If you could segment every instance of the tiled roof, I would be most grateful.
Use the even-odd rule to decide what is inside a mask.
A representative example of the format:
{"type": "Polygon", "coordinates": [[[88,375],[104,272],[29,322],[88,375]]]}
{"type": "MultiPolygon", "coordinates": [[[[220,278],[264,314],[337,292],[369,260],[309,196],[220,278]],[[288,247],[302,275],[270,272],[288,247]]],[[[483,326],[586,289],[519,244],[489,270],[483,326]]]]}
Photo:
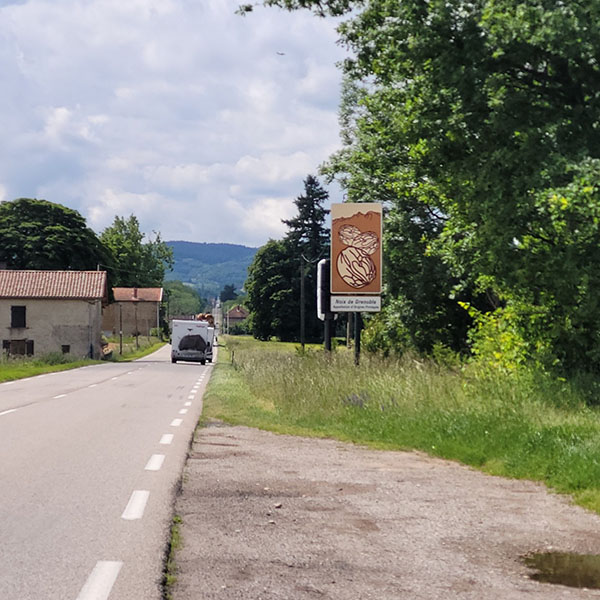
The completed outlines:
{"type": "Polygon", "coordinates": [[[90,299],[103,299],[106,294],[106,271],[45,271],[23,270],[0,270],[0,298],[90,299]]]}
{"type": "Polygon", "coordinates": [[[228,314],[229,318],[234,318],[244,319],[248,317],[249,313],[245,308],[239,305],[237,305],[229,310],[227,314],[228,314]]]}
{"type": "Polygon", "coordinates": [[[162,302],[163,288],[133,288],[115,287],[113,290],[114,299],[116,302],[135,301],[141,301],[162,302]]]}

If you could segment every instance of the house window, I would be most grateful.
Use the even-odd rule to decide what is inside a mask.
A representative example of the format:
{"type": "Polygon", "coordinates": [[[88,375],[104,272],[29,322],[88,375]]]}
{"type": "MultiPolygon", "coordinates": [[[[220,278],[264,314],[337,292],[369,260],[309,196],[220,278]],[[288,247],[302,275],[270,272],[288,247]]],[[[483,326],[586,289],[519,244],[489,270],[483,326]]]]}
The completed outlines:
{"type": "Polygon", "coordinates": [[[26,306],[11,306],[11,328],[26,328],[26,306]]]}
{"type": "Polygon", "coordinates": [[[27,348],[27,340],[10,340],[10,348],[9,353],[12,355],[20,355],[22,356],[26,354],[27,348]]]}
{"type": "Polygon", "coordinates": [[[70,352],[70,345],[61,345],[61,349],[63,354],[69,354],[70,352]]]}
{"type": "Polygon", "coordinates": [[[10,355],[25,356],[23,355],[32,356],[34,353],[34,340],[2,340],[2,351],[10,355]]]}

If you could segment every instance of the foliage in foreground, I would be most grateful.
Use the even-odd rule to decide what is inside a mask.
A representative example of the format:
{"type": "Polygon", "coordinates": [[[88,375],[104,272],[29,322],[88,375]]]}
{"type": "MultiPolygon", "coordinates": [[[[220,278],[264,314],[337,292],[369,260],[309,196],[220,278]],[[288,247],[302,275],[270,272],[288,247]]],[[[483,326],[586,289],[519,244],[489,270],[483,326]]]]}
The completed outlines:
{"type": "Polygon", "coordinates": [[[484,371],[453,369],[405,357],[401,360],[364,357],[359,368],[355,367],[349,354],[340,351],[329,358],[319,351],[298,352],[275,349],[269,344],[248,346],[240,339],[235,341],[233,365],[230,353],[221,348],[220,360],[205,397],[204,416],[281,432],[319,436],[328,436],[387,449],[415,449],[477,467],[492,474],[543,481],[557,491],[572,494],[578,503],[600,512],[600,413],[584,401],[584,391],[593,396],[598,383],[589,381],[584,387],[532,372],[508,376],[492,370],[484,371]]]}
{"type": "MultiPolygon", "coordinates": [[[[385,275],[388,297],[379,326],[390,335],[378,337],[386,347],[405,345],[427,353],[437,342],[461,351],[469,347],[468,328],[479,349],[489,345],[488,332],[499,329],[504,335],[493,341],[498,353],[511,352],[513,362],[529,362],[564,375],[581,369],[598,373],[600,362],[600,305],[597,292],[600,280],[600,64],[596,53],[600,40],[600,0],[542,1],[485,0],[401,1],[379,0],[263,0],[262,4],[346,16],[337,29],[349,56],[341,63],[345,79],[340,110],[342,147],[326,164],[327,176],[339,179],[349,201],[380,201],[388,209],[384,229],[385,275]],[[473,328],[457,299],[484,313],[473,328]]],[[[252,10],[253,4],[242,6],[242,12],[252,10]]]]}

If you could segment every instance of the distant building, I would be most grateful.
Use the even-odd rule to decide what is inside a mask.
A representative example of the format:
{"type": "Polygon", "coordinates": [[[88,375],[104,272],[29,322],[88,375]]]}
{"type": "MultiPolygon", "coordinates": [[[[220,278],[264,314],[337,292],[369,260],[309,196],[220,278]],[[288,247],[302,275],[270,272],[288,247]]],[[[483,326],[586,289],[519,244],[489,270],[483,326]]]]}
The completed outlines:
{"type": "Polygon", "coordinates": [[[236,305],[227,312],[225,316],[225,324],[228,332],[233,326],[245,320],[249,315],[249,311],[244,307],[240,305],[236,305]]]}
{"type": "Polygon", "coordinates": [[[113,290],[114,302],[105,308],[103,316],[102,329],[107,335],[118,335],[122,329],[123,335],[150,335],[151,330],[160,327],[160,306],[163,299],[163,288],[135,288],[115,287],[113,290]]]}
{"type": "Polygon", "coordinates": [[[107,301],[106,271],[62,271],[0,270],[0,334],[3,352],[11,356],[22,355],[37,356],[53,352],[60,352],[78,357],[90,357],[97,358],[101,356],[101,337],[102,307],[107,301]]]}

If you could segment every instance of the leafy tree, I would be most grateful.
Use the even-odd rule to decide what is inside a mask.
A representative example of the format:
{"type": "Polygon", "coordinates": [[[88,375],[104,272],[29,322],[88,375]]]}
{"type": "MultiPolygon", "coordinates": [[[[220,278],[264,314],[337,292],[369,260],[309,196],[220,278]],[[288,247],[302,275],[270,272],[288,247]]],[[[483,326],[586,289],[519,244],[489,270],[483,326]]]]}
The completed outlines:
{"type": "Polygon", "coordinates": [[[289,244],[283,241],[271,240],[258,250],[248,270],[248,279],[245,286],[248,294],[247,305],[250,311],[250,326],[254,337],[261,340],[267,340],[274,336],[283,341],[292,341],[298,338],[298,308],[297,299],[299,292],[297,269],[298,264],[293,255],[289,244]]]}
{"type": "Polygon", "coordinates": [[[79,212],[61,205],[44,200],[21,198],[13,201],[0,203],[0,262],[5,262],[9,268],[17,269],[64,270],[96,270],[99,264],[111,267],[111,253],[88,226],[79,212]]]}
{"type": "Polygon", "coordinates": [[[163,285],[168,301],[168,317],[197,314],[203,311],[208,303],[206,299],[201,298],[197,291],[192,287],[184,284],[183,282],[175,280],[176,281],[166,281],[163,285]]]}
{"type": "Polygon", "coordinates": [[[237,298],[237,295],[235,291],[235,284],[226,284],[220,293],[219,297],[221,302],[225,302],[229,300],[233,300],[237,298]]]}
{"type": "Polygon", "coordinates": [[[162,285],[166,269],[171,269],[173,265],[173,251],[166,243],[161,240],[160,233],[155,233],[155,238],[144,242],[145,235],[139,230],[139,223],[136,216],[132,215],[127,219],[120,217],[115,217],[113,224],[102,232],[100,238],[105,245],[110,249],[114,257],[115,267],[115,285],[125,287],[154,287],[162,285]]]}

